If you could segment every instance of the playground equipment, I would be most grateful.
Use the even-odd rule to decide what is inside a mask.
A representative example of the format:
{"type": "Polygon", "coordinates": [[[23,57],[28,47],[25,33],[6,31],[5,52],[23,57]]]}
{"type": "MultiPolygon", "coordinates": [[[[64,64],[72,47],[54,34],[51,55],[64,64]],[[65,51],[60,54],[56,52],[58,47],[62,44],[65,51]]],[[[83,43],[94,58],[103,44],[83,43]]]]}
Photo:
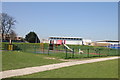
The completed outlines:
{"type": "Polygon", "coordinates": [[[65,44],[63,44],[65,47],[71,51],[74,51],[72,49],[65,44]]]}
{"type": "Polygon", "coordinates": [[[66,47],[68,50],[73,51],[70,47],[65,44],[65,40],[57,40],[56,44],[55,45],[54,42],[54,40],[50,40],[49,49],[49,50],[53,50],[54,45],[56,46],[57,48],[58,45],[62,45],[66,47]]]}
{"type": "Polygon", "coordinates": [[[83,54],[84,53],[80,48],[79,50],[79,54],[83,54]]]}
{"type": "Polygon", "coordinates": [[[13,50],[13,46],[11,38],[10,41],[8,45],[8,50],[13,50]]]}
{"type": "Polygon", "coordinates": [[[85,58],[100,57],[112,56],[116,56],[120,55],[120,54],[119,54],[117,49],[113,49],[101,47],[96,47],[98,48],[91,46],[93,47],[89,46],[85,46],[73,45],[67,45],[62,43],[61,45],[56,44],[55,40],[54,42],[55,42],[53,45],[53,41],[52,39],[51,44],[43,43],[34,43],[36,44],[32,43],[33,44],[29,43],[14,43],[10,42],[9,44],[5,43],[7,44],[3,44],[3,50],[12,50],[25,52],[30,53],[45,54],[45,55],[47,54],[54,57],[56,56],[57,57],[69,59],[72,58],[85,58]]]}
{"type": "Polygon", "coordinates": [[[54,41],[52,40],[50,40],[49,49],[49,50],[53,50],[54,45],[54,41]]]}

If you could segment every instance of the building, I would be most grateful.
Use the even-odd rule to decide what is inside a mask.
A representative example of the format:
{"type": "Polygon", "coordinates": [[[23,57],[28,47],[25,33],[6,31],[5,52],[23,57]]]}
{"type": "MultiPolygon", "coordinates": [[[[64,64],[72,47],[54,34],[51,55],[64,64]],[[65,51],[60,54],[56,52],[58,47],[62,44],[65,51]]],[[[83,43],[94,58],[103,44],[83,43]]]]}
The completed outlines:
{"type": "Polygon", "coordinates": [[[49,40],[45,39],[43,39],[42,38],[41,43],[49,43],[49,40]]]}
{"type": "Polygon", "coordinates": [[[54,36],[50,36],[49,39],[49,43],[60,44],[64,44],[77,45],[90,45],[92,41],[87,39],[84,39],[80,37],[66,37],[54,36]]]}
{"type": "Polygon", "coordinates": [[[91,45],[92,41],[88,39],[83,39],[83,44],[86,45],[91,45]]]}
{"type": "Polygon", "coordinates": [[[0,36],[0,41],[5,42],[9,42],[11,40],[14,42],[23,42],[24,39],[21,37],[15,36],[17,37],[12,36],[11,38],[9,34],[3,35],[3,39],[1,34],[0,36]]]}
{"type": "Polygon", "coordinates": [[[92,42],[92,45],[95,46],[99,46],[112,48],[120,48],[120,41],[118,40],[104,40],[100,41],[92,42]]]}
{"type": "Polygon", "coordinates": [[[102,41],[97,41],[92,43],[93,46],[107,46],[111,45],[118,44],[120,43],[120,41],[116,40],[100,40],[102,41]]]}
{"type": "Polygon", "coordinates": [[[14,40],[19,40],[19,41],[24,39],[21,37],[15,37],[14,40]]]}

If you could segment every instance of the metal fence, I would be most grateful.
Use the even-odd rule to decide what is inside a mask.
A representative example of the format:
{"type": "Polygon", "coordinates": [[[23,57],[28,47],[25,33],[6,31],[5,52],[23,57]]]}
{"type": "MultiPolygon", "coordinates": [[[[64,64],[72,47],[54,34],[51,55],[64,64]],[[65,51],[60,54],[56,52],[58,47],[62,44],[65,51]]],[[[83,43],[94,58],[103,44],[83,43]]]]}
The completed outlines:
{"type": "MultiPolygon", "coordinates": [[[[85,58],[98,57],[113,56],[119,56],[119,49],[102,48],[89,47],[83,46],[84,47],[80,46],[81,47],[77,46],[69,45],[69,46],[72,50],[72,51],[66,48],[65,46],[61,45],[54,46],[52,50],[50,49],[49,44],[26,44],[22,43],[24,44],[13,44],[13,50],[15,51],[19,51],[32,53],[39,54],[43,54],[51,56],[54,56],[60,58],[85,58]]],[[[4,46],[3,44],[4,50],[8,50],[8,44],[4,44],[4,46]]]]}

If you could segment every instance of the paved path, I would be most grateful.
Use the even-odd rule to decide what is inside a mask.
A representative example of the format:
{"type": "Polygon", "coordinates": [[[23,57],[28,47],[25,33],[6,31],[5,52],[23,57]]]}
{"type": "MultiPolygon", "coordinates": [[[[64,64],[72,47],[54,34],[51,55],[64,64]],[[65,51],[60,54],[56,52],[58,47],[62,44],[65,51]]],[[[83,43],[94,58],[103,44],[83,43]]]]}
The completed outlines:
{"type": "Polygon", "coordinates": [[[108,57],[110,58],[105,58],[93,59],[87,60],[77,61],[73,61],[60,63],[47,65],[40,66],[34,67],[30,67],[21,69],[11,70],[0,72],[0,75],[2,75],[1,78],[7,78],[15,76],[19,76],[24,75],[31,74],[44,71],[56,69],[64,67],[73,66],[74,65],[83,64],[96,62],[108,60],[116,59],[120,58],[120,57],[108,57]]]}

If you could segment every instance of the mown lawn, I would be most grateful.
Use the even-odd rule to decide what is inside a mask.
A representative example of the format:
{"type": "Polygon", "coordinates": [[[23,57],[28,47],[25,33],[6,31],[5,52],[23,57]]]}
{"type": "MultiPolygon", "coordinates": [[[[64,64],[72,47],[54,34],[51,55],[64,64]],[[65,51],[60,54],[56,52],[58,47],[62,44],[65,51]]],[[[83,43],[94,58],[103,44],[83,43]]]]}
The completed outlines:
{"type": "Polygon", "coordinates": [[[65,52],[54,52],[50,51],[49,56],[48,54],[44,54],[40,53],[39,54],[48,56],[49,57],[54,57],[60,59],[80,59],[78,60],[85,59],[89,59],[96,58],[107,57],[111,57],[112,56],[102,55],[97,54],[99,55],[93,54],[89,54],[89,55],[86,53],[81,54],[75,53],[73,57],[73,53],[72,52],[68,52],[67,54],[67,56],[65,52]]]}
{"type": "Polygon", "coordinates": [[[85,64],[77,65],[69,67],[66,67],[58,69],[47,71],[42,72],[29,75],[14,77],[15,78],[118,78],[118,60],[116,59],[117,60],[113,60],[98,62],[85,64]]]}
{"type": "Polygon", "coordinates": [[[35,54],[33,53],[29,53],[17,51],[2,51],[2,70],[8,70],[22,68],[28,67],[39,66],[44,65],[57,63],[62,62],[64,61],[55,60],[51,59],[45,59],[46,55],[35,54]]]}

